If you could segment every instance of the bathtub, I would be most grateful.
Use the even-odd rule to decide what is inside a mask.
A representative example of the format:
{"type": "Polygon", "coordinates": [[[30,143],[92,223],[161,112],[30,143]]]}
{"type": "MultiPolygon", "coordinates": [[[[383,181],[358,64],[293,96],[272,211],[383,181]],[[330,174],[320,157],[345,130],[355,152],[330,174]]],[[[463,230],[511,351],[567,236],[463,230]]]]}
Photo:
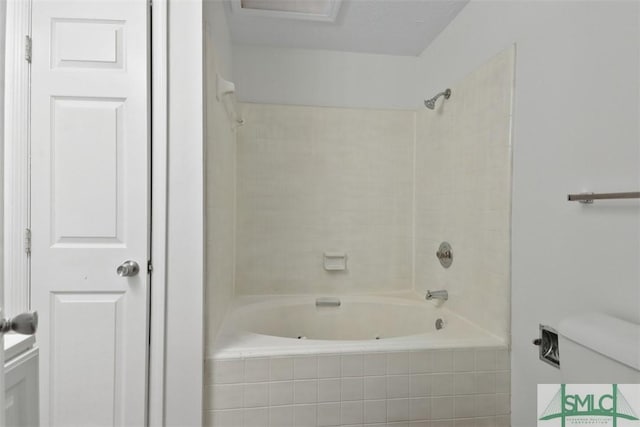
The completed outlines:
{"type": "Polygon", "coordinates": [[[317,305],[318,299],[328,295],[238,298],[229,309],[214,348],[210,349],[205,366],[205,425],[218,427],[255,426],[323,426],[372,425],[423,425],[435,420],[499,427],[509,425],[510,399],[510,369],[508,348],[503,340],[480,328],[447,308],[447,302],[440,305],[427,301],[420,294],[404,294],[365,296],[339,296],[339,307],[334,297],[324,301],[330,303],[317,305]]]}
{"type": "Polygon", "coordinates": [[[504,344],[503,340],[485,331],[446,308],[446,303],[426,301],[423,297],[413,294],[397,294],[381,296],[351,296],[329,297],[325,295],[261,297],[239,297],[230,309],[216,341],[213,356],[217,358],[318,353],[361,351],[376,351],[499,346],[504,344]],[[339,301],[339,306],[317,305],[318,301],[339,301]],[[436,329],[438,318],[443,328],[436,329]]]}

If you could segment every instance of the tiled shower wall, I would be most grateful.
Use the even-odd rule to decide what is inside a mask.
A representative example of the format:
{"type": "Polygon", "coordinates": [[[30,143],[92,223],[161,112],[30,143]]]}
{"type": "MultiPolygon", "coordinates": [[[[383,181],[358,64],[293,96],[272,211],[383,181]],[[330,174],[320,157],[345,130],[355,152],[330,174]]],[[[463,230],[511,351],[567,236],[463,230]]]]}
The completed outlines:
{"type": "MultiPolygon", "coordinates": [[[[233,297],[234,278],[235,226],[236,135],[231,122],[223,104],[216,97],[216,76],[217,72],[230,79],[229,63],[225,64],[224,41],[215,36],[215,32],[224,33],[223,24],[212,18],[214,22],[207,22],[205,27],[206,35],[204,48],[206,75],[206,124],[205,167],[206,177],[205,190],[206,212],[206,303],[205,308],[207,345],[212,345],[224,317],[226,309],[233,297]]],[[[222,5],[216,2],[204,2],[204,12],[209,16],[224,16],[224,12],[220,13],[222,5]]]]}
{"type": "MultiPolygon", "coordinates": [[[[514,51],[509,48],[455,86],[450,100],[438,102],[437,110],[391,111],[243,104],[245,123],[237,135],[237,217],[235,293],[243,294],[314,293],[347,293],[404,290],[448,289],[451,297],[446,306],[495,334],[508,339],[509,323],[510,133],[514,51]],[[349,255],[347,272],[329,272],[322,270],[323,251],[344,251],[349,255]],[[439,266],[434,253],[443,239],[453,244],[454,263],[447,271],[439,266]]],[[[446,427],[509,426],[509,370],[507,349],[470,349],[388,353],[327,355],[207,361],[205,424],[224,426],[386,425],[446,427]]]]}
{"type": "Polygon", "coordinates": [[[439,99],[435,110],[397,111],[248,104],[242,105],[246,124],[239,129],[237,137],[237,219],[235,292],[239,294],[349,293],[406,290],[448,289],[450,296],[447,306],[496,335],[508,338],[509,320],[511,138],[511,110],[515,48],[506,49],[454,86],[450,100],[439,99]],[[346,252],[348,259],[347,272],[324,272],[321,258],[325,251],[346,252]],[[454,261],[450,269],[442,269],[434,253],[442,240],[453,244],[454,261]]]}
{"type": "Polygon", "coordinates": [[[219,427],[356,426],[485,427],[509,427],[510,369],[508,351],[504,348],[467,349],[393,352],[385,353],[351,353],[324,355],[281,357],[255,357],[240,359],[206,360],[205,425],[219,427]]]}
{"type": "Polygon", "coordinates": [[[510,289],[511,137],[511,119],[515,48],[512,47],[499,54],[454,86],[449,100],[439,102],[435,111],[424,109],[417,112],[416,128],[415,269],[416,290],[423,293],[428,289],[448,289],[450,297],[446,306],[494,334],[505,338],[509,337],[510,289]],[[441,241],[448,241],[452,246],[453,262],[450,268],[444,269],[434,255],[441,241]]]}
{"type": "Polygon", "coordinates": [[[249,104],[242,105],[245,124],[237,130],[237,245],[235,290],[240,294],[316,293],[320,292],[343,293],[408,290],[412,288],[412,225],[414,112],[249,104]],[[323,269],[323,252],[343,252],[347,254],[348,270],[329,273],[323,269]]]}

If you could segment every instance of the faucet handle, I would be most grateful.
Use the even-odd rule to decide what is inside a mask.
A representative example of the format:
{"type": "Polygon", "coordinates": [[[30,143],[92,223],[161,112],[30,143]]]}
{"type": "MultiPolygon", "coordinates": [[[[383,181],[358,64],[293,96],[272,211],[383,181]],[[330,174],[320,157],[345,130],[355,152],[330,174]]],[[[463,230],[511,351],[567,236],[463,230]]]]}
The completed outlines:
{"type": "Polygon", "coordinates": [[[436,256],[439,261],[444,268],[448,268],[452,263],[453,259],[453,255],[451,245],[447,242],[442,242],[436,252],[436,256]]]}

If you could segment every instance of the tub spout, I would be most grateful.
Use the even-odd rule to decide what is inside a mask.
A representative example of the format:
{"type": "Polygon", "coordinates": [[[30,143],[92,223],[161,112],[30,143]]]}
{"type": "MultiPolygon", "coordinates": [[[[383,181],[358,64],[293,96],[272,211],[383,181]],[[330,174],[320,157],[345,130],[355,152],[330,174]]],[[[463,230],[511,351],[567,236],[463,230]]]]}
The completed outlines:
{"type": "Polygon", "coordinates": [[[426,300],[431,300],[435,299],[438,300],[447,301],[448,299],[448,291],[446,290],[440,290],[434,291],[428,290],[425,296],[426,300]]]}

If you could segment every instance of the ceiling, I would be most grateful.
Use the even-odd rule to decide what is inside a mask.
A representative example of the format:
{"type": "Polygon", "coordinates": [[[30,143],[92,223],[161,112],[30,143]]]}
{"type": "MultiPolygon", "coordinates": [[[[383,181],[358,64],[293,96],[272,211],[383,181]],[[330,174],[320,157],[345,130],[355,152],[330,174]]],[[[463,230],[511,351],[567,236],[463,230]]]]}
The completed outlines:
{"type": "Polygon", "coordinates": [[[460,11],[467,4],[468,0],[341,0],[335,22],[322,22],[306,19],[294,19],[269,11],[262,13],[256,10],[247,11],[239,8],[237,0],[228,0],[225,5],[233,43],[279,47],[320,49],[411,56],[417,56],[425,49],[460,11]]]}

